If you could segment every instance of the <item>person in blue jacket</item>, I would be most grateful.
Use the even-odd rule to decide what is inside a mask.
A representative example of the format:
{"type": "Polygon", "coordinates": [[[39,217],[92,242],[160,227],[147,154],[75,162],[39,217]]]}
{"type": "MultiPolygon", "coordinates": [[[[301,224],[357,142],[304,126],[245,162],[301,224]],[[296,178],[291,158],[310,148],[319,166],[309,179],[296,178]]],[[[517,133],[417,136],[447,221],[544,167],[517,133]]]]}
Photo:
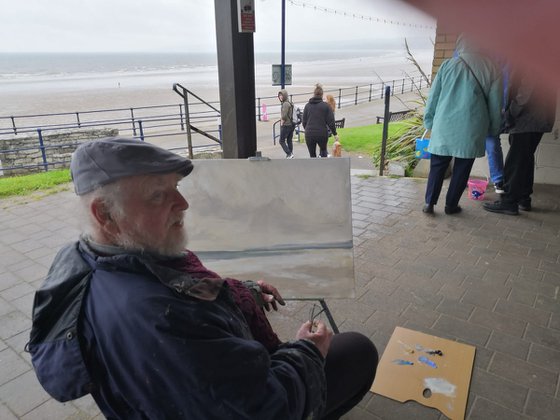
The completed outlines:
{"type": "Polygon", "coordinates": [[[193,170],[191,161],[146,142],[132,139],[110,138],[82,144],[73,154],[71,168],[73,183],[88,220],[87,228],[78,241],[67,245],[57,254],[44,283],[36,293],[33,308],[33,322],[28,347],[39,382],[52,397],[63,402],[91,394],[102,412],[108,419],[275,419],[338,418],[356,405],[369,390],[375,376],[378,357],[374,344],[362,334],[348,332],[333,336],[324,323],[307,321],[298,330],[293,341],[281,343],[270,325],[263,311],[284,304],[279,292],[265,281],[247,282],[224,278],[205,268],[197,257],[185,248],[187,238],[183,220],[188,203],[177,189],[178,182],[193,170]]]}
{"type": "Polygon", "coordinates": [[[464,38],[459,36],[456,49],[457,56],[444,61],[437,73],[430,91],[424,117],[425,129],[432,130],[428,150],[431,154],[430,167],[423,211],[430,214],[434,212],[434,207],[438,201],[446,171],[452,159],[454,159],[453,168],[445,203],[445,214],[454,214],[461,211],[459,201],[465,189],[475,158],[485,156],[485,138],[489,135],[495,136],[499,134],[501,122],[502,86],[500,72],[492,61],[468,47],[464,38]]]}

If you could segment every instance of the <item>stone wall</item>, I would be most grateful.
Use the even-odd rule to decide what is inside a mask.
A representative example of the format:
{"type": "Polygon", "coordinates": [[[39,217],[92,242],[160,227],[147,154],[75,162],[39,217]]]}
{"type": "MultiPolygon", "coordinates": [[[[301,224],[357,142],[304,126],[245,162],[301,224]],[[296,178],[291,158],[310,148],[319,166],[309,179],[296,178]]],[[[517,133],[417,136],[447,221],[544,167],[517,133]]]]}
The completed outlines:
{"type": "MultiPolygon", "coordinates": [[[[0,174],[7,176],[26,174],[45,171],[45,167],[38,134],[30,136],[14,136],[10,138],[0,139],[0,159],[1,165],[0,174]]],[[[72,131],[58,132],[51,132],[42,135],[44,149],[48,169],[57,169],[69,167],[71,155],[78,145],[84,142],[101,138],[115,136],[119,133],[118,129],[77,129],[72,131]]]]}

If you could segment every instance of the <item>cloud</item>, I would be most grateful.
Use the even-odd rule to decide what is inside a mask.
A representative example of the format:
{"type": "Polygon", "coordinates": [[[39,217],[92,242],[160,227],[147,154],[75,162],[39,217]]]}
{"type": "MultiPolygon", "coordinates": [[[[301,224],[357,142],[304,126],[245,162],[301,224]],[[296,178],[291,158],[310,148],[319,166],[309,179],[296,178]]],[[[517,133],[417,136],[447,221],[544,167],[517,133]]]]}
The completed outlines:
{"type": "MultiPolygon", "coordinates": [[[[0,17],[0,51],[7,52],[60,52],[127,51],[131,52],[148,51],[160,52],[171,51],[216,51],[214,0],[83,0],[78,2],[67,0],[31,0],[13,1],[5,0],[0,17]]],[[[286,40],[293,46],[332,41],[353,41],[360,43],[384,38],[403,37],[406,33],[418,36],[419,32],[395,25],[384,25],[318,11],[309,7],[303,8],[286,1],[286,40]]],[[[347,0],[343,2],[332,0],[306,0],[311,4],[373,16],[385,17],[407,21],[433,22],[431,19],[396,0],[347,0]]],[[[276,50],[280,48],[281,25],[281,3],[277,0],[258,0],[255,6],[257,31],[254,36],[256,50],[276,50]]]]}

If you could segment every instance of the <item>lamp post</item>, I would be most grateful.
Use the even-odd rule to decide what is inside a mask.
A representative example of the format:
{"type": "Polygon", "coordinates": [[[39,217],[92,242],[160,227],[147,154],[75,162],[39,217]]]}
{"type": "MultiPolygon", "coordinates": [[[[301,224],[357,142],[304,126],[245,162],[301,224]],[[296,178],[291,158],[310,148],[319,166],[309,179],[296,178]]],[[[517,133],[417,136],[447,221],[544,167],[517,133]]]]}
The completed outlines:
{"type": "Polygon", "coordinates": [[[281,33],[281,89],[285,89],[285,11],[285,0],[282,0],[282,4],[281,33]]]}

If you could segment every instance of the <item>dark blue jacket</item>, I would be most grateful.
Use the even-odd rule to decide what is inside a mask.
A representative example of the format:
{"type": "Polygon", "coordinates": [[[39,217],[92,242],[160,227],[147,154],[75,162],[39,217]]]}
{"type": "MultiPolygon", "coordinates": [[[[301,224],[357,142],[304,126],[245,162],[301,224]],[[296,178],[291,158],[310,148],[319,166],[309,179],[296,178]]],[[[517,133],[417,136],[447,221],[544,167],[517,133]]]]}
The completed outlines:
{"type": "Polygon", "coordinates": [[[312,413],[318,414],[324,405],[326,390],[322,357],[314,345],[302,340],[282,344],[279,349],[271,354],[258,342],[253,339],[243,315],[236,306],[225,282],[217,282],[214,291],[206,285],[196,292],[202,282],[182,272],[158,264],[145,255],[121,254],[109,257],[96,256],[83,241],[63,248],[55,259],[44,284],[36,294],[33,312],[33,324],[29,346],[35,371],[42,385],[49,394],[59,401],[66,401],[91,393],[106,418],[126,419],[302,419],[312,413]]]}

